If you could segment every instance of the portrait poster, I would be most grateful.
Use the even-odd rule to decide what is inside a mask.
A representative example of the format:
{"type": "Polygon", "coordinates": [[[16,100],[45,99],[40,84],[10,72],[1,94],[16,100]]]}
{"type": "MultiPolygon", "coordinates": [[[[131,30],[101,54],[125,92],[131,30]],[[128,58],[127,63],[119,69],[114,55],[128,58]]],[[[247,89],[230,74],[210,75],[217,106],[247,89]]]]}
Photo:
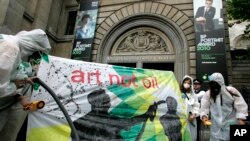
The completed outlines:
{"type": "Polygon", "coordinates": [[[81,0],[80,3],[80,8],[78,12],[76,22],[74,36],[73,46],[71,56],[72,59],[86,61],[91,61],[91,54],[93,41],[94,39],[96,24],[98,10],[99,0],[81,0]]]}
{"type": "Polygon", "coordinates": [[[215,72],[219,72],[223,74],[226,83],[228,83],[227,69],[226,58],[225,33],[224,27],[223,10],[222,0],[193,0],[194,10],[194,16],[196,44],[196,73],[198,78],[204,81],[208,81],[210,75],[215,72]]]}
{"type": "MultiPolygon", "coordinates": [[[[182,98],[178,83],[172,71],[161,71],[157,70],[133,68],[74,60],[51,56],[48,56],[48,60],[42,59],[39,68],[38,77],[50,87],[54,91],[69,114],[81,140],[103,140],[107,141],[114,140],[126,140],[145,141],[152,140],[157,141],[174,140],[180,140],[191,141],[188,120],[187,108],[184,103],[184,99],[182,98]]],[[[45,107],[34,112],[30,112],[28,116],[27,141],[69,141],[73,138],[70,136],[71,130],[63,114],[56,103],[47,91],[43,87],[39,86],[33,92],[31,100],[43,100],[45,103],[45,107]]]]}

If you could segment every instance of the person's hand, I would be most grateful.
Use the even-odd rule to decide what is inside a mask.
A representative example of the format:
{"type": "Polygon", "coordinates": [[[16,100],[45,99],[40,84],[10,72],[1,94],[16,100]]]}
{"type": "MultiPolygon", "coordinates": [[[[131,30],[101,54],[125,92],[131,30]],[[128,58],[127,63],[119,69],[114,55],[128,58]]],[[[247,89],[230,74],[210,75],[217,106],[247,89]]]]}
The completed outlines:
{"type": "Polygon", "coordinates": [[[23,86],[27,84],[26,78],[25,80],[15,80],[14,82],[16,86],[17,89],[24,87],[23,86]]]}
{"type": "Polygon", "coordinates": [[[37,78],[36,76],[32,77],[29,77],[25,79],[21,80],[15,80],[14,82],[16,86],[18,89],[23,87],[24,86],[28,83],[32,85],[34,84],[33,80],[37,78]]]}
{"type": "Polygon", "coordinates": [[[205,22],[206,20],[206,18],[204,17],[200,17],[196,18],[196,21],[199,22],[205,22]]]}
{"type": "Polygon", "coordinates": [[[213,125],[212,124],[212,122],[205,116],[203,116],[202,121],[203,125],[206,127],[213,125]]]}
{"type": "Polygon", "coordinates": [[[241,125],[245,125],[245,123],[242,119],[238,119],[238,124],[241,125]]]}
{"type": "Polygon", "coordinates": [[[206,121],[208,121],[208,117],[204,116],[203,115],[202,120],[203,125],[206,125],[206,121]]]}
{"type": "Polygon", "coordinates": [[[29,104],[30,102],[29,97],[25,96],[19,96],[18,99],[19,103],[23,106],[25,106],[29,104]]]}
{"type": "Polygon", "coordinates": [[[190,114],[192,115],[189,115],[188,121],[191,122],[196,118],[196,115],[194,114],[190,114]]]}
{"type": "Polygon", "coordinates": [[[37,78],[37,76],[32,76],[34,77],[29,77],[25,80],[30,84],[33,85],[34,84],[33,80],[37,78]]]}

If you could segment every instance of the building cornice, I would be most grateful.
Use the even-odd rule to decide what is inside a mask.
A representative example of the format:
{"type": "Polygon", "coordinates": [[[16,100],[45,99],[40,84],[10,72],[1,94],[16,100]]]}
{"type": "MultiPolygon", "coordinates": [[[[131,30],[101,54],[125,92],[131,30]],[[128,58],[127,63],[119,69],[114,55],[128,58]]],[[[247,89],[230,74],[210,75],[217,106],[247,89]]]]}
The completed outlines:
{"type": "Polygon", "coordinates": [[[46,29],[46,32],[49,37],[54,41],[58,43],[59,42],[72,42],[72,41],[74,37],[74,35],[64,35],[60,37],[61,36],[57,36],[53,33],[46,29]]]}

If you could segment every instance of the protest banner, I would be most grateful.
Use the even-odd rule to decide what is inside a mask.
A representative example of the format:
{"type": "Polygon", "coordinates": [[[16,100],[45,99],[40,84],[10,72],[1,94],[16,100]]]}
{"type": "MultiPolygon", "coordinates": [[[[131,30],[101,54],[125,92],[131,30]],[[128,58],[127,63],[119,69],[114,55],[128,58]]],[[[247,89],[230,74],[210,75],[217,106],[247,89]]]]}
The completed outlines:
{"type": "MultiPolygon", "coordinates": [[[[38,77],[52,89],[60,100],[69,114],[77,130],[81,140],[153,140],[160,141],[174,139],[180,139],[191,140],[187,122],[187,109],[181,96],[178,83],[172,71],[162,71],[146,69],[133,68],[74,60],[51,56],[46,59],[42,59],[39,68],[38,77]]],[[[54,141],[58,140],[63,141],[70,141],[71,130],[63,114],[54,100],[42,86],[34,88],[31,100],[41,100],[45,101],[45,108],[30,113],[28,118],[27,141],[54,141]]]]}

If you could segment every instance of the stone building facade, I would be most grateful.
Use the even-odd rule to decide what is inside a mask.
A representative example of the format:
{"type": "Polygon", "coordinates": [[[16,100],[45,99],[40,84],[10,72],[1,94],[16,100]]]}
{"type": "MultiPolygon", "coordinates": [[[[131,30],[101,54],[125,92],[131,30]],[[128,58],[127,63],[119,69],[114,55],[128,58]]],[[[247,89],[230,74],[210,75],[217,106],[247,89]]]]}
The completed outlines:
{"type": "MultiPolygon", "coordinates": [[[[154,69],[169,70],[174,71],[177,79],[181,80],[184,75],[188,74],[195,78],[196,74],[195,31],[194,33],[193,8],[193,0],[104,0],[100,0],[96,29],[92,52],[92,62],[106,63],[134,67],[154,69]]],[[[80,8],[77,0],[1,0],[0,3],[0,33],[14,34],[22,30],[30,30],[36,28],[40,28],[46,31],[50,38],[50,42],[52,47],[52,55],[68,58],[70,59],[74,35],[69,32],[70,23],[72,27],[72,17],[76,16],[75,12],[80,8]]],[[[232,83],[231,61],[229,53],[229,42],[227,20],[224,9],[224,16],[227,53],[227,60],[229,83],[232,83]]],[[[225,9],[225,0],[223,0],[223,6],[225,9]]]]}

